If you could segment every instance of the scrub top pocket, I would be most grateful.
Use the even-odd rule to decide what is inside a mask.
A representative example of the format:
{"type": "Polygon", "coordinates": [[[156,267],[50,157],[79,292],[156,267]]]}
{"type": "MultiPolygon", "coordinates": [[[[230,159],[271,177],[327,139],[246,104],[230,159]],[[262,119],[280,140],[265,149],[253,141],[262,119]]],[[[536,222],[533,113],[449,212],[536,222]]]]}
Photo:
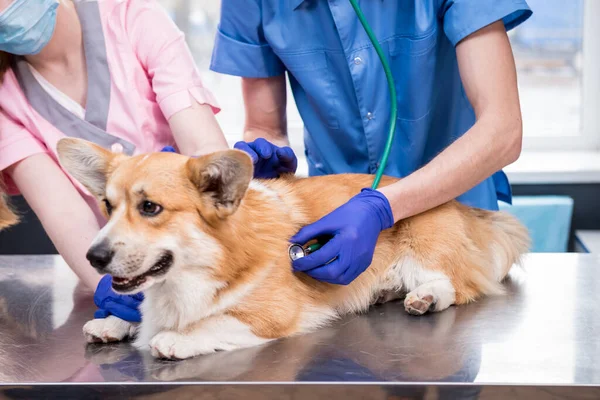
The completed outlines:
{"type": "MultiPolygon", "coordinates": [[[[310,105],[316,110],[318,117],[327,126],[332,129],[339,129],[339,122],[335,114],[335,100],[333,83],[326,52],[311,52],[300,54],[280,54],[279,56],[286,68],[288,72],[290,80],[296,80],[303,89],[302,92],[295,90],[294,95],[297,103],[305,102],[310,105]]],[[[293,89],[299,85],[292,85],[293,89]]]]}
{"type": "Polygon", "coordinates": [[[436,45],[438,38],[438,31],[434,30],[422,38],[396,37],[388,41],[391,66],[395,76],[395,87],[397,92],[398,118],[403,120],[414,121],[424,117],[430,110],[434,101],[436,64],[436,45]]]}

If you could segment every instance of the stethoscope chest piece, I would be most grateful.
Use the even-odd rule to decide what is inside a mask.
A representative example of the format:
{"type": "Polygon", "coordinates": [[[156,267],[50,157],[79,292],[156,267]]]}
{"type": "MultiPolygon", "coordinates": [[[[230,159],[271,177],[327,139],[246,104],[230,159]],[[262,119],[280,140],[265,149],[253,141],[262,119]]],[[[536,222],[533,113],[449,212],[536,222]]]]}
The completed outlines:
{"type": "Polygon", "coordinates": [[[291,260],[294,261],[301,258],[305,257],[307,255],[305,249],[301,246],[297,244],[293,244],[289,246],[288,253],[291,260]]]}

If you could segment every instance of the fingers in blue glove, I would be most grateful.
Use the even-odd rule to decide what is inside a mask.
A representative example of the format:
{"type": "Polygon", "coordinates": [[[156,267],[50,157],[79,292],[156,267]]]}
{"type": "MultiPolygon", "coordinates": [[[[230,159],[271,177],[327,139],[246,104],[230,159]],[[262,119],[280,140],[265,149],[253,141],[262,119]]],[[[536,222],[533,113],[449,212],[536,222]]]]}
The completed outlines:
{"type": "Polygon", "coordinates": [[[143,299],[143,297],[140,299],[138,295],[141,293],[134,295],[122,295],[115,293],[111,297],[110,295],[110,300],[123,306],[131,308],[138,308],[143,299]]]}
{"type": "Polygon", "coordinates": [[[102,309],[115,316],[126,321],[133,322],[141,322],[141,315],[140,311],[136,308],[127,307],[110,300],[105,302],[105,303],[102,309]]]}
{"type": "Polygon", "coordinates": [[[317,280],[333,284],[349,285],[361,272],[348,267],[353,261],[348,259],[348,248],[345,252],[343,247],[344,241],[342,235],[338,235],[325,244],[322,248],[307,256],[293,261],[293,270],[303,272],[317,280]]]}
{"type": "Polygon", "coordinates": [[[328,216],[322,218],[316,222],[305,226],[298,231],[290,240],[290,242],[298,244],[303,245],[316,238],[329,236],[332,237],[337,233],[335,226],[331,225],[328,220],[328,216]]]}
{"type": "MultiPolygon", "coordinates": [[[[334,237],[325,244],[321,248],[305,257],[293,261],[292,266],[295,271],[306,272],[312,276],[308,271],[313,270],[316,268],[327,265],[330,266],[333,264],[332,260],[336,259],[339,255],[342,248],[342,242],[338,236],[334,237]]],[[[306,243],[304,242],[295,242],[298,243],[306,243]]]]}
{"type": "Polygon", "coordinates": [[[94,318],[97,319],[102,319],[107,318],[110,314],[111,313],[106,310],[102,309],[97,309],[94,314],[94,318]]]}
{"type": "Polygon", "coordinates": [[[306,274],[319,281],[340,285],[348,285],[358,277],[361,274],[345,266],[348,264],[338,258],[330,263],[313,269],[306,272],[306,274]]]}
{"type": "Polygon", "coordinates": [[[273,149],[277,147],[263,138],[257,138],[254,142],[250,143],[250,147],[254,149],[259,156],[263,159],[270,159],[273,155],[273,149]]]}
{"type": "Polygon", "coordinates": [[[280,173],[288,172],[291,173],[295,173],[297,168],[297,159],[292,149],[286,146],[286,147],[279,148],[276,150],[276,154],[280,162],[280,173]]]}
{"type": "Polygon", "coordinates": [[[138,307],[140,302],[144,299],[143,293],[138,293],[134,295],[122,295],[115,292],[112,288],[112,276],[108,275],[104,275],[101,279],[96,289],[94,296],[94,302],[99,308],[103,308],[103,304],[108,298],[125,306],[132,307],[138,307]]]}
{"type": "Polygon", "coordinates": [[[115,292],[112,288],[112,277],[109,275],[104,275],[101,279],[94,295],[94,302],[99,309],[95,314],[95,318],[105,318],[109,315],[114,315],[122,319],[134,322],[139,322],[141,318],[139,307],[144,298],[143,294],[139,293],[134,295],[122,295],[115,292]]]}
{"type": "Polygon", "coordinates": [[[245,142],[239,142],[234,145],[234,148],[244,151],[250,155],[253,161],[254,167],[254,178],[271,179],[279,177],[282,173],[295,173],[297,166],[297,159],[291,148],[287,147],[280,148],[273,144],[262,138],[259,138],[254,141],[249,143],[245,142]]]}
{"type": "Polygon", "coordinates": [[[291,161],[296,160],[296,157],[293,151],[290,147],[286,146],[285,147],[281,147],[276,150],[276,153],[280,160],[285,161],[291,161]]]}
{"type": "Polygon", "coordinates": [[[344,266],[339,259],[336,259],[330,263],[308,270],[305,273],[315,279],[321,281],[334,284],[337,284],[339,279],[346,271],[344,268],[344,266]]]}
{"type": "Polygon", "coordinates": [[[170,152],[175,153],[177,152],[174,147],[170,146],[166,146],[162,148],[161,152],[170,152]]]}
{"type": "Polygon", "coordinates": [[[94,301],[97,307],[101,307],[104,300],[111,294],[112,290],[112,277],[109,275],[104,275],[100,280],[95,291],[94,296],[94,301]]]}
{"type": "Polygon", "coordinates": [[[257,153],[250,147],[249,143],[242,141],[235,143],[234,148],[245,152],[251,157],[253,164],[257,164],[259,160],[259,157],[257,153]]]}

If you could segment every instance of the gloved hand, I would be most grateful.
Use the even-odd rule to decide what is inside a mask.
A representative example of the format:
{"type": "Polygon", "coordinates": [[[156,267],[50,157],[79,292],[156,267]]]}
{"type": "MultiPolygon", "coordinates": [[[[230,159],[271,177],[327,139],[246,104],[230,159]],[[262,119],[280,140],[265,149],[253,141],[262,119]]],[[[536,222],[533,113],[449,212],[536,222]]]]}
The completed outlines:
{"type": "Polygon", "coordinates": [[[234,146],[235,149],[244,151],[251,156],[254,166],[254,177],[265,179],[276,178],[285,173],[295,173],[297,166],[297,159],[293,151],[290,147],[279,147],[262,138],[258,138],[253,142],[237,142],[234,146]]]}
{"type": "Polygon", "coordinates": [[[161,152],[170,152],[177,153],[177,152],[174,147],[170,146],[166,146],[161,149],[161,152]]]}
{"type": "Polygon", "coordinates": [[[134,295],[120,295],[113,291],[112,286],[112,276],[106,275],[101,278],[94,295],[94,302],[99,309],[94,313],[94,318],[105,318],[112,315],[129,322],[141,322],[141,315],[139,307],[144,298],[143,293],[138,293],[134,295]]]}
{"type": "Polygon", "coordinates": [[[316,279],[327,283],[347,285],[364,272],[371,263],[379,235],[382,230],[392,227],[394,223],[391,207],[387,199],[381,192],[370,189],[363,189],[359,194],[355,196],[346,203],[316,222],[303,228],[291,239],[291,243],[304,244],[313,239],[324,236],[333,236],[323,247],[308,255],[293,262],[293,270],[303,272],[316,279]]]}

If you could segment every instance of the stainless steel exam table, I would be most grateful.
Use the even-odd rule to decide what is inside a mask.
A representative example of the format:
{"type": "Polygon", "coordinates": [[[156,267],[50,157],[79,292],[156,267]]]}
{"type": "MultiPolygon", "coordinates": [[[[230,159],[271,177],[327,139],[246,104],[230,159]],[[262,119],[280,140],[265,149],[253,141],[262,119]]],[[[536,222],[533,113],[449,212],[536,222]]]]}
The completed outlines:
{"type": "Polygon", "coordinates": [[[532,254],[526,258],[523,270],[514,269],[506,286],[506,295],[420,317],[406,315],[400,301],[375,307],[365,315],[349,317],[315,333],[271,343],[261,347],[231,352],[223,352],[179,362],[154,360],[147,351],[137,352],[128,343],[86,346],[81,331],[83,324],[92,317],[95,307],[90,292],[83,288],[59,256],[0,256],[0,398],[109,398],[292,399],[405,399],[488,399],[523,398],[546,399],[568,398],[600,399],[600,257],[593,254],[566,254],[532,254]]]}

